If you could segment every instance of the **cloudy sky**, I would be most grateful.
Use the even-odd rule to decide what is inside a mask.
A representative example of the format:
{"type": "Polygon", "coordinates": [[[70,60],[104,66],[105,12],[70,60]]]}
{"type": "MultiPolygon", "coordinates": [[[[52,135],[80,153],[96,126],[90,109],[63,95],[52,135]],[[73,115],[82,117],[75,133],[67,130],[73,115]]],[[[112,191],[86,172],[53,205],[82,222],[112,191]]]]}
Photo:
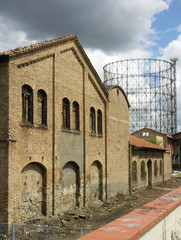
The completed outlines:
{"type": "Polygon", "coordinates": [[[159,58],[167,60],[177,57],[180,61],[177,62],[177,77],[178,127],[178,131],[181,131],[181,95],[180,93],[181,87],[181,19],[180,15],[181,9],[181,0],[30,0],[0,0],[0,52],[6,50],[31,44],[53,38],[64,36],[68,34],[77,34],[79,40],[85,49],[89,57],[100,76],[103,80],[103,66],[108,63],[122,59],[139,58],[159,58]]]}

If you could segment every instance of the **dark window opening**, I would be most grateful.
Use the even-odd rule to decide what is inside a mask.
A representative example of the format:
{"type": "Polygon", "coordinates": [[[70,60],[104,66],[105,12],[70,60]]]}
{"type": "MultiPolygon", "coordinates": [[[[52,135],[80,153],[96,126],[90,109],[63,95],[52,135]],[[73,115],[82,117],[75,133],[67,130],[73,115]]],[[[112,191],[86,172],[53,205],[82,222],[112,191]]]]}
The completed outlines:
{"type": "Polygon", "coordinates": [[[146,179],[146,174],[145,167],[145,163],[142,159],[141,164],[141,179],[144,180],[146,179]]]}
{"type": "Polygon", "coordinates": [[[92,106],[90,109],[90,129],[91,133],[95,133],[96,131],[95,116],[95,110],[92,106]]]}
{"type": "Polygon", "coordinates": [[[45,91],[43,90],[39,90],[37,94],[37,123],[43,125],[47,125],[47,96],[45,91]]]}
{"type": "Polygon", "coordinates": [[[66,98],[64,98],[62,102],[63,109],[62,114],[63,112],[63,122],[62,127],[65,129],[70,129],[70,103],[68,99],[66,98]]]}
{"type": "Polygon", "coordinates": [[[154,176],[157,177],[157,173],[158,169],[157,161],[155,159],[154,166],[154,176]]]}
{"type": "Polygon", "coordinates": [[[98,134],[101,135],[102,135],[102,114],[101,110],[98,110],[97,113],[97,122],[98,134]]]}
{"type": "Polygon", "coordinates": [[[79,131],[80,130],[79,127],[79,105],[76,101],[74,102],[73,103],[73,120],[72,118],[73,122],[73,128],[75,131],[79,131]]]}
{"type": "Polygon", "coordinates": [[[22,122],[29,123],[33,123],[33,92],[32,88],[28,85],[23,85],[22,88],[22,122]]]}
{"type": "Polygon", "coordinates": [[[132,163],[132,179],[133,183],[136,183],[137,181],[137,163],[138,162],[134,161],[132,163]]]}

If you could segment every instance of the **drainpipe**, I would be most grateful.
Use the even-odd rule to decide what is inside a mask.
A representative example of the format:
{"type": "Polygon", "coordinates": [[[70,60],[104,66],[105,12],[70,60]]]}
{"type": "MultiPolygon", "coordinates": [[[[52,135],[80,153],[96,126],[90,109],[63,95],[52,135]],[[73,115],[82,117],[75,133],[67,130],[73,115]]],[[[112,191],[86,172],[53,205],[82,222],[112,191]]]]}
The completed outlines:
{"type": "Polygon", "coordinates": [[[163,175],[163,184],[165,181],[165,154],[164,153],[166,152],[162,152],[163,164],[163,171],[162,169],[163,173],[162,172],[163,175]]]}
{"type": "Polygon", "coordinates": [[[55,54],[53,54],[53,76],[52,93],[52,215],[56,214],[55,213],[55,54]]]}
{"type": "Polygon", "coordinates": [[[128,141],[128,177],[129,191],[130,196],[131,194],[132,189],[131,174],[131,168],[132,154],[132,147],[130,143],[130,141],[128,141]]]}
{"type": "Polygon", "coordinates": [[[86,145],[85,143],[86,139],[85,122],[85,69],[83,66],[83,204],[85,207],[86,201],[86,145]]]}
{"type": "Polygon", "coordinates": [[[107,171],[107,139],[108,141],[107,136],[107,105],[105,101],[105,192],[106,202],[108,199],[107,184],[107,174],[108,176],[107,171]]]}

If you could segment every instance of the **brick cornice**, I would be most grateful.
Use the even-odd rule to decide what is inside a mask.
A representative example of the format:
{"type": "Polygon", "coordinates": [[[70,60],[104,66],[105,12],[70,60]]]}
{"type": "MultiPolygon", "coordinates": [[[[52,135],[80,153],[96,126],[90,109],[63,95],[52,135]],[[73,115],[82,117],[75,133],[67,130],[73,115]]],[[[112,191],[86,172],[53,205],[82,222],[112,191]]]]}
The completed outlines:
{"type": "Polygon", "coordinates": [[[101,80],[98,74],[93,66],[91,62],[75,34],[71,34],[73,35],[70,35],[47,41],[46,41],[28,46],[23,47],[21,48],[17,48],[13,50],[10,50],[5,52],[1,52],[0,55],[0,60],[1,58],[3,62],[7,55],[10,59],[17,58],[25,54],[33,53],[40,50],[45,49],[56,46],[56,45],[63,44],[69,42],[74,42],[81,54],[86,63],[89,67],[94,75],[100,87],[104,93],[106,98],[108,99],[108,92],[101,80]]]}

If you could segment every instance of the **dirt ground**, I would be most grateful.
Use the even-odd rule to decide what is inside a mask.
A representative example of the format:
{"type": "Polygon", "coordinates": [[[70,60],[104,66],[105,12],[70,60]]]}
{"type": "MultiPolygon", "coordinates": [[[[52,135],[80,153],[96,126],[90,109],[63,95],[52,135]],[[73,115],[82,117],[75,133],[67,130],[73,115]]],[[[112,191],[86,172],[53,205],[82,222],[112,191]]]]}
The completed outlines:
{"type": "Polygon", "coordinates": [[[55,217],[48,218],[44,219],[40,219],[36,224],[45,224],[51,226],[64,226],[72,228],[83,228],[84,233],[92,231],[120,217],[147,203],[173,190],[173,189],[181,187],[181,178],[172,178],[164,183],[156,185],[152,188],[146,188],[146,189],[134,192],[129,196],[118,195],[118,196],[113,198],[108,202],[103,202],[98,200],[94,202],[89,206],[82,209],[76,209],[60,216],[55,218],[55,217]]]}

